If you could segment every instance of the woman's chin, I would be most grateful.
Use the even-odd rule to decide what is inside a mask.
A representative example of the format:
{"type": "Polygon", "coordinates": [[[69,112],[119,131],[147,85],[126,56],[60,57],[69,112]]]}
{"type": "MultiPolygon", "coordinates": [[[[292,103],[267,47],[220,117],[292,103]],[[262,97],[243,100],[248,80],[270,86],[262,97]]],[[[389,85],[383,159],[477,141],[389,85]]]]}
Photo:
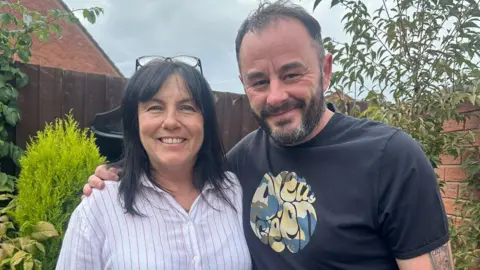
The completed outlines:
{"type": "Polygon", "coordinates": [[[169,157],[162,157],[162,158],[158,160],[158,161],[154,167],[161,168],[165,168],[170,170],[173,169],[180,169],[189,170],[193,168],[193,163],[189,160],[185,158],[175,157],[167,158],[169,157]]]}

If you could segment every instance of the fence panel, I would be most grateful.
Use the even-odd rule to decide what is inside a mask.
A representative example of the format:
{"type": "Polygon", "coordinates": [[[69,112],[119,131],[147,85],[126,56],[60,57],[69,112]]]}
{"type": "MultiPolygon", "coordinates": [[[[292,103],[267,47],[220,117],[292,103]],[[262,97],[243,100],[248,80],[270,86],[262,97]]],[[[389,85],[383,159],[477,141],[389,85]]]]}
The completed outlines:
{"type": "MultiPolygon", "coordinates": [[[[46,122],[51,122],[58,117],[62,117],[71,110],[80,127],[89,127],[95,114],[109,111],[119,106],[127,79],[102,75],[85,73],[35,65],[19,65],[22,70],[29,76],[30,80],[27,86],[19,90],[19,107],[22,119],[16,128],[16,144],[23,148],[31,136],[35,136],[36,132],[44,127],[46,122]]],[[[251,113],[246,95],[223,92],[215,92],[216,100],[216,106],[221,135],[226,151],[230,149],[242,138],[258,126],[251,113]]]]}

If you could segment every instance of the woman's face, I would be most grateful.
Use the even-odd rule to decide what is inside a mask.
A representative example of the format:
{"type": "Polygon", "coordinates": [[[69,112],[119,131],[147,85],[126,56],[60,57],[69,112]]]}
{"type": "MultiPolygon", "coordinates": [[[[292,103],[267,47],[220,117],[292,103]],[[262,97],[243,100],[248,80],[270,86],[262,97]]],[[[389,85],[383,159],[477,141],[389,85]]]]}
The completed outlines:
{"type": "Polygon", "coordinates": [[[196,106],[184,84],[182,77],[174,73],[163,85],[152,99],[144,103],[139,103],[138,111],[139,131],[140,139],[143,146],[146,151],[152,166],[156,169],[164,168],[169,169],[189,169],[193,168],[196,158],[204,139],[204,122],[203,117],[200,111],[196,106]]]}

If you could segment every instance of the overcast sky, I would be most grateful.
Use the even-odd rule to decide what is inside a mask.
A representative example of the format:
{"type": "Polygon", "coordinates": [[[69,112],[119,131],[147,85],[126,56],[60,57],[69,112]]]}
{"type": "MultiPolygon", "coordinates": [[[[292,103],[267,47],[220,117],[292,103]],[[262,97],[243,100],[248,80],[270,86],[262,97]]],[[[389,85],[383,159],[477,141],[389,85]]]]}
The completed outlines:
{"type": "MultiPolygon", "coordinates": [[[[104,14],[100,16],[96,24],[83,23],[87,29],[126,77],[130,77],[134,70],[135,58],[144,55],[160,55],[169,56],[181,54],[187,54],[199,57],[202,61],[205,75],[215,91],[223,91],[239,93],[243,93],[243,89],[238,77],[234,43],[237,29],[248,14],[254,10],[258,4],[258,0],[203,0],[199,1],[185,0],[84,0],[63,0],[71,9],[96,6],[104,8],[104,14]]],[[[322,32],[324,36],[329,36],[341,41],[347,41],[340,21],[344,11],[341,7],[329,8],[331,0],[324,0],[313,13],[313,0],[295,1],[300,4],[313,14],[323,27],[322,32]]]]}

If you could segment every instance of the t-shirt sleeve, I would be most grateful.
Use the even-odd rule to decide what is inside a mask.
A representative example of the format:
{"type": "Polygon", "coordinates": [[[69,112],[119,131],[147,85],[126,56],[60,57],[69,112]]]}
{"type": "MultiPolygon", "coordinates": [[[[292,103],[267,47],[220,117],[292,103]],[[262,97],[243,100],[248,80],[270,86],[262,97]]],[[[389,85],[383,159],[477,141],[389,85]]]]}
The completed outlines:
{"type": "Polygon", "coordinates": [[[390,139],[385,148],[380,165],[379,181],[378,185],[379,189],[379,220],[380,232],[394,255],[398,259],[410,259],[431,251],[443,245],[449,240],[448,221],[435,172],[428,158],[422,149],[420,144],[403,131],[397,131],[390,139]]]}

